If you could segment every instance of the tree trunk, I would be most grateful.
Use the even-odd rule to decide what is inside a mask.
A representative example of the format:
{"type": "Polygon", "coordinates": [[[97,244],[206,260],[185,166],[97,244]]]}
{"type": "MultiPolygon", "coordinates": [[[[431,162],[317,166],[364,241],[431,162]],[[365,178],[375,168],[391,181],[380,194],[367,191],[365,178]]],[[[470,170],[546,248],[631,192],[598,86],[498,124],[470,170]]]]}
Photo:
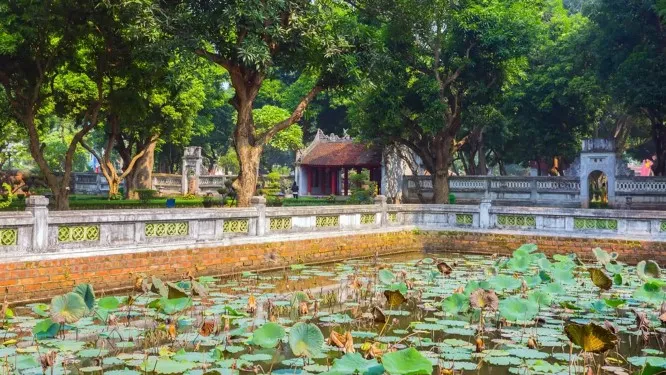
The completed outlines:
{"type": "Polygon", "coordinates": [[[67,188],[69,184],[62,181],[61,185],[65,185],[57,188],[51,187],[53,193],[55,204],[54,209],[58,211],[62,211],[69,210],[69,189],[67,188]]]}
{"type": "Polygon", "coordinates": [[[656,158],[655,162],[652,167],[655,176],[666,176],[666,126],[660,122],[653,118],[651,118],[652,126],[652,131],[653,141],[655,145],[656,154],[656,158]]]}
{"type": "MultiPolygon", "coordinates": [[[[237,179],[234,181],[233,186],[237,193],[237,203],[239,207],[246,207],[250,205],[250,201],[256,191],[258,176],[258,169],[263,147],[259,146],[251,146],[245,142],[245,144],[236,146],[236,150],[240,166],[240,171],[237,179]]],[[[237,142],[242,140],[238,139],[237,142]]]]}
{"type": "Polygon", "coordinates": [[[437,136],[440,141],[435,143],[436,150],[435,161],[435,169],[433,175],[434,204],[449,204],[449,186],[448,182],[449,178],[449,167],[453,159],[454,145],[454,139],[447,134],[443,135],[437,136]]]}
{"type": "Polygon", "coordinates": [[[137,198],[136,189],[152,189],[152,173],[154,165],[154,155],[156,144],[156,140],[151,140],[144,149],[144,153],[136,162],[131,172],[127,176],[126,181],[128,198],[133,199],[137,198]]]}
{"type": "Polygon", "coordinates": [[[449,204],[449,178],[448,173],[438,173],[433,174],[433,180],[434,202],[436,204],[449,204]]]}

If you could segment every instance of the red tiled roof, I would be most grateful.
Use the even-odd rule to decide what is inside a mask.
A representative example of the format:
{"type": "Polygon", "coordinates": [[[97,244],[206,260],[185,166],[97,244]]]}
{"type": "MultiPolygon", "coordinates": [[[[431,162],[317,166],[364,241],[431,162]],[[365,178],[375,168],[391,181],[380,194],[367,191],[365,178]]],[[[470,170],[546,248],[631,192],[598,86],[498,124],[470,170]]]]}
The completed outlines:
{"type": "Polygon", "coordinates": [[[379,167],[381,164],[381,151],[375,148],[369,148],[365,145],[346,141],[348,142],[316,142],[301,158],[301,165],[320,166],[361,167],[379,167]]]}

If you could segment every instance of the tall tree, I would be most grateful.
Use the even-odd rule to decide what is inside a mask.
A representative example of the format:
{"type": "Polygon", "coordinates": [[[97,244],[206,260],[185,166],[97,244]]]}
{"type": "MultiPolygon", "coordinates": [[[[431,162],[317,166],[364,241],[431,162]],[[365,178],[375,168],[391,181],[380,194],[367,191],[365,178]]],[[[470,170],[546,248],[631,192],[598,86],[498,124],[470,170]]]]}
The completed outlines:
{"type": "Polygon", "coordinates": [[[597,27],[594,49],[599,56],[599,75],[615,98],[622,103],[631,113],[644,116],[650,121],[657,160],[653,167],[655,175],[666,175],[666,22],[658,13],[663,11],[664,1],[648,0],[598,0],[592,8],[590,17],[597,27]]]}
{"type": "Polygon", "coordinates": [[[0,80],[4,89],[14,116],[27,133],[30,152],[44,177],[55,198],[55,209],[68,209],[69,185],[75,153],[79,143],[97,124],[102,102],[104,73],[109,70],[108,56],[105,52],[102,38],[96,32],[93,24],[86,22],[88,12],[96,8],[92,4],[81,1],[38,2],[23,0],[9,0],[0,5],[0,80]],[[48,122],[43,117],[54,111],[75,121],[76,129],[64,152],[63,171],[60,175],[54,172],[44,157],[43,136],[50,131],[48,122]]]}
{"type": "Polygon", "coordinates": [[[609,97],[599,81],[593,68],[597,60],[597,55],[588,48],[592,26],[587,18],[579,14],[569,15],[560,0],[549,0],[544,15],[546,31],[541,37],[537,47],[528,57],[529,66],[520,80],[506,91],[503,102],[498,104],[502,109],[508,124],[507,134],[500,144],[495,142],[504,162],[524,164],[528,161],[551,163],[556,157],[571,162],[578,155],[582,138],[590,136],[599,121],[609,97]]]}
{"type": "Polygon", "coordinates": [[[226,69],[229,74],[234,93],[231,103],[237,113],[233,142],[240,165],[240,173],[233,186],[238,192],[238,205],[247,206],[256,189],[258,168],[263,147],[277,134],[299,121],[310,102],[324,89],[338,85],[345,79],[353,75],[355,63],[352,53],[358,29],[350,26],[355,21],[350,8],[333,0],[312,2],[307,0],[263,1],[258,0],[222,2],[209,0],[181,1],[169,8],[176,20],[172,26],[181,39],[192,41],[195,52],[204,58],[226,69]],[[290,112],[288,117],[262,130],[258,128],[253,116],[254,103],[267,76],[276,68],[299,75],[306,74],[315,77],[313,84],[290,112]]]}
{"type": "Polygon", "coordinates": [[[384,143],[399,143],[412,149],[421,159],[425,168],[432,175],[435,203],[448,203],[448,185],[449,169],[459,148],[466,142],[468,134],[463,133],[463,115],[470,105],[484,105],[499,92],[507,75],[507,66],[526,55],[531,48],[539,27],[539,10],[533,2],[520,0],[473,0],[453,1],[413,0],[398,2],[387,0],[368,0],[360,5],[382,27],[382,36],[385,50],[370,69],[370,82],[362,88],[357,107],[353,108],[352,117],[358,131],[365,139],[379,139],[384,143]]]}

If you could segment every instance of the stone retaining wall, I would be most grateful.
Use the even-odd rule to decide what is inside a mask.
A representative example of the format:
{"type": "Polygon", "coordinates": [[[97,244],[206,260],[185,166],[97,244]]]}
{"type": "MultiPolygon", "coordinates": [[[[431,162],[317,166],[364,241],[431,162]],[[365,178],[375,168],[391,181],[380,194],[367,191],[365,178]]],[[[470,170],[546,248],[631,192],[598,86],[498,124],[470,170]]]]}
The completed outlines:
{"type": "Polygon", "coordinates": [[[648,240],[626,240],[571,236],[550,236],[525,233],[509,233],[496,230],[481,231],[451,230],[438,231],[398,230],[361,234],[341,233],[314,238],[239,244],[189,249],[146,251],[119,254],[47,258],[37,260],[0,263],[0,291],[7,289],[9,301],[13,303],[48,299],[69,290],[78,283],[90,282],[99,293],[132,287],[137,274],[153,275],[169,280],[180,280],[188,271],[197,276],[210,275],[230,275],[244,271],[275,269],[298,262],[319,263],[359,257],[394,254],[414,251],[468,253],[510,255],[513,250],[524,243],[537,243],[540,250],[548,254],[576,252],[585,259],[591,257],[591,250],[596,247],[618,252],[620,261],[632,263],[645,259],[654,259],[662,265],[666,264],[666,242],[648,240]]]}

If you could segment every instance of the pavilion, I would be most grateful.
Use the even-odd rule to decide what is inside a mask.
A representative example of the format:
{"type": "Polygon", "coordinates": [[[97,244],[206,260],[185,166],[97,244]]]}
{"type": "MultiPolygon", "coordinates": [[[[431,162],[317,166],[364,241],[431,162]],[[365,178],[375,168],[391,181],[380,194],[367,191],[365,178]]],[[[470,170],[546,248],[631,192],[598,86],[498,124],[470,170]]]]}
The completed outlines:
{"type": "Polygon", "coordinates": [[[349,174],[350,170],[360,171],[365,168],[370,171],[371,181],[377,182],[380,192],[382,179],[382,149],[373,148],[363,144],[357,143],[347,134],[341,137],[334,134],[326,136],[320,128],[311,144],[303,150],[299,150],[296,156],[295,171],[295,178],[299,188],[299,195],[325,196],[330,195],[350,195],[349,174]]]}

